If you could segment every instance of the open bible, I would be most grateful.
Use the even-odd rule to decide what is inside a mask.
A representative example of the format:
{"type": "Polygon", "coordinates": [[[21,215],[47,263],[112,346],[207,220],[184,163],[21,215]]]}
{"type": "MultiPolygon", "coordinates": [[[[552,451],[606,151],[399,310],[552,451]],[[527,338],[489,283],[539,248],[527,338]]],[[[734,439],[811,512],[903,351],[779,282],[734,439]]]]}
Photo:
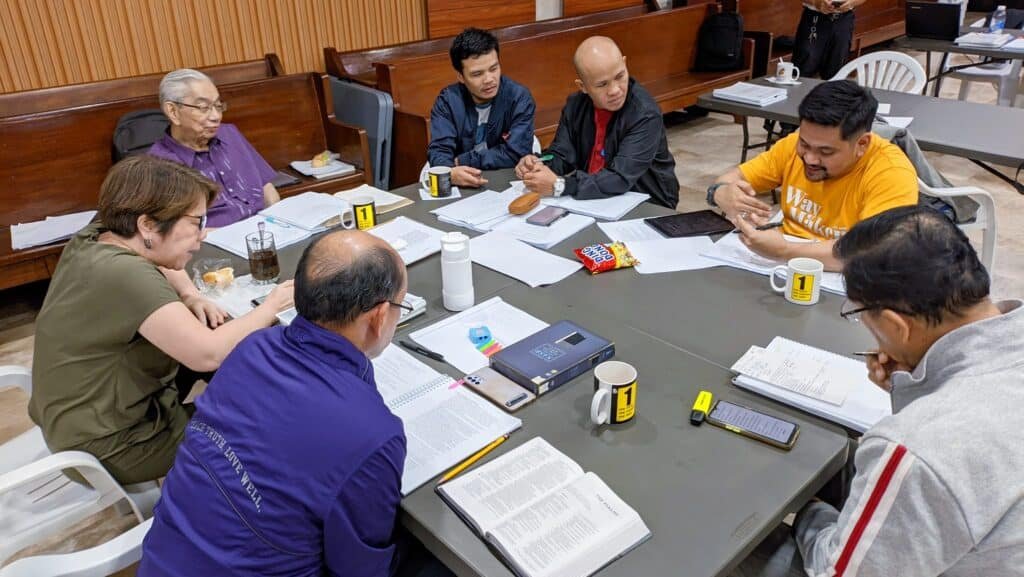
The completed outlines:
{"type": "Polygon", "coordinates": [[[623,555],[647,539],[652,534],[638,514],[593,473],[585,473],[577,463],[538,437],[486,464],[438,487],[437,491],[444,500],[504,557],[513,570],[522,577],[587,577],[623,555]]]}

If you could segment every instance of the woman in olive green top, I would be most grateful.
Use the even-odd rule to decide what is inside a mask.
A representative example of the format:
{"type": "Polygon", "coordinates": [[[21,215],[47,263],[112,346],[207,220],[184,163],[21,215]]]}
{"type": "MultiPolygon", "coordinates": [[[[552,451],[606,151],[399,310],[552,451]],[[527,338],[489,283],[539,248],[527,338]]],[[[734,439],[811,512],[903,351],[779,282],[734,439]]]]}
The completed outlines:
{"type": "Polygon", "coordinates": [[[217,186],[199,173],[180,164],[145,156],[130,157],[111,168],[101,188],[97,221],[79,232],[64,249],[37,320],[33,366],[33,391],[29,407],[30,417],[40,426],[50,450],[83,450],[96,456],[119,482],[129,484],[160,478],[168,472],[190,414],[181,406],[174,379],[181,363],[194,371],[214,371],[236,344],[253,331],[273,324],[276,313],[292,305],[291,281],[276,288],[262,305],[243,317],[225,323],[222,311],[197,292],[183,269],[203,241],[207,207],[216,195],[217,186]]]}

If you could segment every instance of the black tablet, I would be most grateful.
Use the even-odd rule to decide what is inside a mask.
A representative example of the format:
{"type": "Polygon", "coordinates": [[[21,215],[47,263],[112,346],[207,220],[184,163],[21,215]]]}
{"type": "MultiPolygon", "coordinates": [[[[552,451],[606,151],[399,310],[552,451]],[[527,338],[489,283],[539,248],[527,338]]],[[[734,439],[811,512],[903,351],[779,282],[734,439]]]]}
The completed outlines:
{"type": "Polygon", "coordinates": [[[734,229],[734,225],[730,221],[710,209],[688,213],[682,213],[645,219],[645,222],[667,237],[673,238],[708,235],[728,232],[734,229]]]}

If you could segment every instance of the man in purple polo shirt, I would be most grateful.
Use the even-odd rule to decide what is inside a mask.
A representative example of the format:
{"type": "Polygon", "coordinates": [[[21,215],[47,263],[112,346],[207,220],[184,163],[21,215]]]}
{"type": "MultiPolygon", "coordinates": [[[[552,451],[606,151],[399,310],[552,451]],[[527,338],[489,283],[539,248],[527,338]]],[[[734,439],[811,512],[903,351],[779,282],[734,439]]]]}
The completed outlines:
{"type": "Polygon", "coordinates": [[[170,122],[169,131],[149,149],[148,154],[180,163],[197,170],[221,186],[221,190],[216,200],[208,209],[208,227],[221,227],[246,218],[281,199],[272,181],[276,173],[233,124],[221,124],[226,105],[220,98],[218,90],[209,77],[193,69],[180,69],[167,74],[160,83],[159,94],[161,108],[170,122]]]}
{"type": "Polygon", "coordinates": [[[396,539],[412,538],[395,531],[406,445],[402,422],[390,412],[376,388],[371,360],[389,344],[395,331],[407,285],[405,266],[400,256],[382,240],[360,231],[340,231],[323,236],[308,247],[299,261],[295,281],[295,304],[299,314],[291,325],[258,331],[236,346],[196,403],[197,408],[164,484],[152,527],[144,542],[139,577],[211,575],[253,576],[260,575],[371,577],[452,575],[421,548],[400,556],[396,539]]]}

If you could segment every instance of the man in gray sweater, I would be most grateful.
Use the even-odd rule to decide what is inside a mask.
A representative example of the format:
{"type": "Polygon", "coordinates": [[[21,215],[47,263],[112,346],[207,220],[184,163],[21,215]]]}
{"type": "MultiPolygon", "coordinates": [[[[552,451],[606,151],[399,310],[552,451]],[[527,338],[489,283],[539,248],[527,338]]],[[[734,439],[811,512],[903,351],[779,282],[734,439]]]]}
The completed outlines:
{"type": "Polygon", "coordinates": [[[849,497],[841,511],[815,500],[798,513],[792,536],[768,559],[742,566],[739,574],[883,577],[1024,576],[1024,334],[1024,312],[1021,301],[992,302],[989,297],[989,276],[963,233],[944,216],[928,207],[895,208],[859,223],[837,242],[834,253],[842,261],[848,299],[841,314],[848,320],[861,323],[877,338],[878,354],[868,359],[869,378],[892,395],[893,413],[865,433],[855,454],[856,471],[849,497]]]}

